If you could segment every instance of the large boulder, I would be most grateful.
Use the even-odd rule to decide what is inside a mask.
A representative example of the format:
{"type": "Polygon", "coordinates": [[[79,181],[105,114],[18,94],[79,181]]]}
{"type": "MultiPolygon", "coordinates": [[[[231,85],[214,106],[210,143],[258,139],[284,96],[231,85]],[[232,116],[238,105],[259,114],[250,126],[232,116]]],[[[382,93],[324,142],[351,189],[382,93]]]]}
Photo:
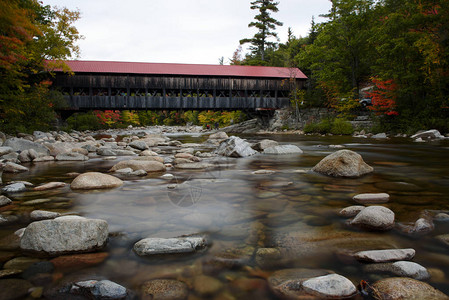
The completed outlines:
{"type": "Polygon", "coordinates": [[[356,216],[349,224],[372,230],[384,231],[389,230],[393,228],[395,224],[395,216],[394,212],[387,208],[382,206],[371,206],[366,208],[356,215],[356,216]]]}
{"type": "Polygon", "coordinates": [[[301,149],[295,145],[278,145],[280,146],[276,146],[265,148],[263,151],[264,154],[279,154],[277,155],[284,154],[300,154],[304,152],[301,149]]]}
{"type": "Polygon", "coordinates": [[[322,276],[309,279],[303,282],[302,285],[304,289],[311,294],[324,299],[328,298],[332,299],[339,298],[348,298],[354,296],[357,292],[357,290],[353,283],[348,279],[340,275],[336,274],[330,274],[328,275],[322,276]]]}
{"type": "Polygon", "coordinates": [[[366,174],[373,172],[373,168],[364,162],[363,158],[358,154],[350,150],[340,150],[327,156],[318,163],[312,170],[319,173],[330,176],[339,177],[359,177],[366,174]]]}
{"type": "Polygon", "coordinates": [[[140,151],[147,150],[149,148],[147,144],[144,141],[138,140],[134,141],[133,140],[130,144],[129,142],[129,146],[135,149],[142,150],[140,151]]]}
{"type": "Polygon", "coordinates": [[[218,148],[215,152],[216,153],[223,156],[234,157],[245,157],[253,155],[257,153],[258,152],[252,149],[250,144],[244,140],[240,138],[235,136],[231,136],[231,137],[221,142],[218,148]]]}
{"type": "Polygon", "coordinates": [[[38,143],[33,142],[25,139],[19,138],[10,138],[5,141],[3,145],[5,147],[10,147],[16,152],[20,152],[24,150],[27,150],[32,149],[39,153],[46,155],[49,155],[50,153],[48,148],[38,143]]]}
{"type": "Polygon", "coordinates": [[[48,255],[60,255],[68,253],[91,252],[103,248],[106,244],[108,236],[108,225],[106,221],[98,219],[88,219],[77,216],[65,216],[50,220],[46,220],[34,222],[27,226],[20,240],[20,246],[21,250],[42,253],[48,255]]]}
{"type": "MultiPolygon", "coordinates": [[[[166,168],[164,164],[158,161],[146,160],[128,160],[124,161],[121,161],[116,164],[108,171],[113,172],[114,172],[120,169],[129,168],[130,168],[134,171],[139,170],[143,170],[147,172],[163,172],[167,169],[166,168]]],[[[154,158],[151,156],[147,158],[154,158]]]]}
{"type": "Polygon", "coordinates": [[[393,300],[408,299],[433,300],[448,300],[449,298],[448,296],[426,283],[410,278],[394,277],[380,280],[374,283],[372,287],[375,292],[376,299],[389,299],[393,300]]]}
{"type": "Polygon", "coordinates": [[[71,189],[101,189],[114,188],[123,185],[123,181],[115,177],[110,175],[97,172],[89,172],[79,175],[72,181],[71,185],[71,189]]]}

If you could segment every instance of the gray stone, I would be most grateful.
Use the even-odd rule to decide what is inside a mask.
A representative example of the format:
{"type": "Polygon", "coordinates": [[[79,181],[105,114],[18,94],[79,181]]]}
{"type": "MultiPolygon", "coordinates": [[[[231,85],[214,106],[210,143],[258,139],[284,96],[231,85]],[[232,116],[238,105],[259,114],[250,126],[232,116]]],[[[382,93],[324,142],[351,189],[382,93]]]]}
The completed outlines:
{"type": "Polygon", "coordinates": [[[97,172],[88,172],[78,176],[72,181],[71,185],[71,189],[105,189],[118,187],[123,185],[123,181],[115,177],[110,175],[97,172]]]}
{"type": "Polygon", "coordinates": [[[415,253],[414,249],[408,248],[410,249],[395,249],[379,250],[375,250],[361,251],[354,254],[354,257],[359,260],[369,262],[374,262],[379,263],[397,261],[406,260],[410,260],[414,257],[415,253]]]}
{"type": "Polygon", "coordinates": [[[0,156],[2,156],[10,153],[14,151],[11,147],[0,147],[0,156]]]}
{"type": "Polygon", "coordinates": [[[135,171],[134,171],[130,173],[130,175],[135,176],[145,176],[149,173],[148,172],[142,169],[140,169],[135,171]]]}
{"type": "Polygon", "coordinates": [[[244,140],[240,138],[235,136],[231,136],[231,137],[221,142],[217,150],[216,149],[216,154],[223,155],[221,156],[238,157],[244,157],[251,156],[257,153],[257,151],[256,151],[251,148],[249,143],[244,140]]]}
{"type": "Polygon", "coordinates": [[[253,145],[253,149],[257,151],[262,151],[267,148],[279,146],[278,142],[272,140],[266,139],[265,139],[258,142],[253,145]]]}
{"type": "Polygon", "coordinates": [[[129,168],[122,168],[124,169],[119,169],[114,172],[116,173],[126,175],[128,175],[132,173],[133,171],[133,169],[129,168]]]}
{"type": "Polygon", "coordinates": [[[8,162],[16,163],[20,163],[19,159],[17,158],[19,158],[19,154],[15,152],[12,152],[8,154],[2,156],[2,159],[8,162]]]}
{"type": "Polygon", "coordinates": [[[366,174],[373,172],[373,168],[365,163],[360,155],[350,150],[340,150],[336,152],[329,155],[320,161],[312,170],[319,173],[330,176],[339,177],[359,177],[366,174]]]}
{"type": "Polygon", "coordinates": [[[434,216],[434,220],[440,222],[444,222],[449,221],[449,214],[445,213],[439,213],[434,216]]]}
{"type": "Polygon", "coordinates": [[[55,157],[56,160],[59,161],[86,161],[90,158],[80,153],[72,152],[70,153],[60,154],[55,157]]]}
{"type": "Polygon", "coordinates": [[[423,131],[425,132],[419,132],[414,135],[411,136],[412,139],[419,139],[419,138],[424,140],[425,139],[441,139],[445,137],[437,130],[433,129],[434,130],[423,131]]]}
{"type": "Polygon", "coordinates": [[[20,151],[32,149],[39,153],[43,154],[44,155],[49,155],[50,153],[48,148],[42,145],[25,139],[19,138],[9,138],[11,139],[7,139],[3,145],[5,147],[10,147],[16,152],[20,152],[20,151]]]}
{"type": "Polygon", "coordinates": [[[353,206],[347,207],[339,211],[339,215],[343,217],[350,218],[355,216],[359,213],[364,209],[365,209],[365,206],[360,206],[356,205],[358,206],[353,206]]]}
{"type": "Polygon", "coordinates": [[[143,141],[139,140],[135,140],[137,141],[134,141],[130,143],[129,144],[130,147],[140,150],[147,150],[149,148],[147,144],[143,141]]]}
{"type": "Polygon", "coordinates": [[[208,139],[211,139],[224,140],[228,138],[228,134],[227,136],[226,132],[217,132],[215,133],[210,135],[208,139]]]}
{"type": "Polygon", "coordinates": [[[8,162],[4,164],[3,168],[3,172],[8,173],[15,173],[26,172],[30,170],[28,168],[12,162],[8,162]]]}
{"type": "Polygon", "coordinates": [[[125,161],[121,161],[114,165],[114,166],[108,171],[113,172],[120,169],[126,168],[130,168],[134,171],[141,170],[143,170],[150,173],[151,172],[162,172],[166,171],[166,168],[164,164],[160,162],[156,161],[138,160],[127,160],[125,161]]]}
{"type": "Polygon", "coordinates": [[[13,202],[10,199],[3,195],[0,195],[0,207],[2,207],[10,204],[13,202]]]}
{"type": "Polygon", "coordinates": [[[56,159],[52,156],[43,156],[36,158],[32,161],[35,162],[46,162],[53,161],[56,159]]]}
{"type": "Polygon", "coordinates": [[[363,204],[377,204],[386,203],[388,202],[390,197],[389,194],[385,193],[367,193],[363,194],[359,194],[353,197],[353,200],[358,203],[363,204]]]}
{"type": "Polygon", "coordinates": [[[28,151],[28,155],[31,160],[35,160],[36,159],[40,156],[38,152],[37,152],[33,149],[29,149],[28,151]]]}
{"type": "Polygon", "coordinates": [[[394,212],[387,208],[382,206],[371,206],[365,208],[358,214],[356,216],[349,224],[359,226],[369,229],[374,230],[384,231],[392,229],[394,226],[395,215],[394,212]]]}
{"type": "Polygon", "coordinates": [[[97,151],[97,154],[101,156],[116,156],[116,152],[113,149],[104,147],[100,147],[97,151]]]}
{"type": "Polygon", "coordinates": [[[108,236],[108,225],[106,221],[98,219],[88,219],[77,216],[65,216],[50,220],[37,221],[28,225],[23,235],[20,240],[20,247],[22,250],[42,253],[49,255],[59,255],[67,253],[90,252],[103,248],[106,244],[108,236]]]}
{"type": "Polygon", "coordinates": [[[5,186],[2,190],[2,191],[8,193],[12,193],[21,192],[26,190],[26,187],[24,183],[15,183],[5,186]]]}
{"type": "Polygon", "coordinates": [[[59,188],[65,187],[67,184],[63,182],[51,182],[35,187],[34,190],[37,191],[42,191],[59,188]]]}
{"type": "Polygon", "coordinates": [[[0,213],[0,225],[9,225],[9,224],[17,222],[20,219],[16,216],[12,215],[1,215],[0,213]]]}
{"type": "Polygon", "coordinates": [[[354,296],[357,292],[357,290],[353,283],[348,279],[340,275],[336,274],[330,274],[328,275],[312,278],[303,282],[303,288],[308,292],[317,296],[321,298],[348,298],[354,296]]]}
{"type": "Polygon", "coordinates": [[[88,150],[87,151],[92,153],[97,152],[98,148],[95,146],[91,144],[85,144],[87,145],[83,145],[81,148],[88,150]]]}
{"type": "Polygon", "coordinates": [[[372,284],[373,289],[376,291],[376,295],[377,299],[384,299],[399,300],[403,299],[436,300],[448,300],[449,298],[445,294],[426,283],[410,278],[406,278],[394,277],[392,278],[383,279],[372,284]]]}
{"type": "Polygon", "coordinates": [[[114,150],[116,156],[135,156],[136,154],[136,153],[130,150],[127,150],[118,149],[114,150]]]}
{"type": "Polygon", "coordinates": [[[89,281],[78,282],[73,285],[71,289],[71,293],[80,294],[91,294],[94,299],[124,299],[128,293],[126,288],[118,284],[108,280],[103,280],[99,281],[95,280],[87,280],[89,281]],[[77,289],[81,289],[83,291],[78,291],[77,289]]]}
{"type": "Polygon", "coordinates": [[[181,237],[179,238],[148,238],[141,240],[134,245],[134,251],[140,256],[145,256],[159,254],[191,253],[204,248],[207,246],[207,240],[203,237],[181,237]]]}
{"type": "Polygon", "coordinates": [[[387,133],[378,133],[380,134],[376,134],[371,137],[371,138],[378,139],[384,139],[388,138],[386,134],[387,133]]]}
{"type": "Polygon", "coordinates": [[[24,163],[32,161],[32,160],[29,154],[29,150],[25,150],[23,151],[19,154],[18,158],[21,163],[24,163]]]}
{"type": "Polygon", "coordinates": [[[426,268],[416,263],[407,261],[399,261],[392,264],[392,270],[395,275],[403,277],[409,277],[418,280],[426,280],[430,278],[430,276],[426,268]]]}
{"type": "Polygon", "coordinates": [[[263,153],[266,154],[279,154],[277,155],[286,154],[300,154],[304,152],[301,149],[295,145],[280,145],[278,146],[270,147],[263,150],[263,153]]]}
{"type": "Polygon", "coordinates": [[[60,216],[62,214],[55,212],[40,210],[35,210],[30,213],[30,217],[32,221],[37,221],[50,219],[54,219],[60,216]]]}
{"type": "Polygon", "coordinates": [[[203,162],[192,162],[190,163],[184,163],[175,165],[175,168],[178,169],[205,169],[210,168],[215,166],[212,164],[207,163],[203,162]]]}
{"type": "Polygon", "coordinates": [[[139,156],[157,156],[159,155],[155,152],[150,150],[146,150],[142,151],[140,154],[139,152],[139,156]]]}

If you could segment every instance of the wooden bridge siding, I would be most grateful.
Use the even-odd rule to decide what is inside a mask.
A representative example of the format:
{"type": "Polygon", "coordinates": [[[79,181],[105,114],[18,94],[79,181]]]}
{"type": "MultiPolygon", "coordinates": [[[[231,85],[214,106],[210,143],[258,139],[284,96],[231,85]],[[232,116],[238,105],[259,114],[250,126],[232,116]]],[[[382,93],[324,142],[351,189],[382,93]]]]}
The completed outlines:
{"type": "Polygon", "coordinates": [[[167,89],[210,90],[214,89],[221,90],[264,90],[269,91],[282,90],[287,91],[290,87],[280,79],[265,79],[259,78],[255,79],[243,78],[202,77],[173,77],[145,76],[109,75],[81,75],[71,76],[57,74],[55,81],[55,85],[60,87],[83,88],[123,88],[140,89],[144,88],[153,89],[159,89],[164,87],[167,89]]]}
{"type": "Polygon", "coordinates": [[[289,106],[289,98],[279,98],[231,97],[190,97],[136,96],[65,96],[65,97],[71,108],[88,109],[168,109],[183,109],[187,110],[196,109],[245,109],[268,108],[279,108],[289,106]]]}

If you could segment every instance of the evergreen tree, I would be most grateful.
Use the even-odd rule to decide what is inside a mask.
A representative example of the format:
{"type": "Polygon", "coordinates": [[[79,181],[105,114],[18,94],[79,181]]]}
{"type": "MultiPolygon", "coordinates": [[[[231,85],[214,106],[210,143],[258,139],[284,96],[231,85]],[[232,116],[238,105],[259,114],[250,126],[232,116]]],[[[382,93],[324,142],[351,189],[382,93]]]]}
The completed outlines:
{"type": "Polygon", "coordinates": [[[250,9],[254,10],[258,10],[259,14],[254,17],[255,21],[251,22],[247,27],[254,27],[258,29],[258,32],[251,38],[247,38],[240,40],[240,44],[244,44],[249,43],[251,44],[250,50],[261,58],[262,61],[265,61],[265,54],[267,47],[275,47],[277,43],[269,41],[270,37],[276,38],[277,42],[278,40],[277,33],[274,31],[277,25],[282,27],[283,23],[275,19],[271,16],[270,12],[278,12],[278,7],[276,6],[280,3],[273,0],[256,0],[251,3],[250,9]]]}

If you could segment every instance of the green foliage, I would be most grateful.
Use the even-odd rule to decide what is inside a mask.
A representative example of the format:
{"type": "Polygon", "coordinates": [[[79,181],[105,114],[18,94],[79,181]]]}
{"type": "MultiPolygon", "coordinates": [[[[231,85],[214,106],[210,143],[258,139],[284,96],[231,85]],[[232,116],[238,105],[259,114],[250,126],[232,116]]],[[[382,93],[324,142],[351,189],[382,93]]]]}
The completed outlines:
{"type": "Polygon", "coordinates": [[[70,116],[66,121],[68,125],[68,129],[73,129],[81,131],[88,130],[96,130],[101,129],[106,127],[100,123],[100,120],[95,113],[91,111],[92,112],[82,113],[76,113],[70,116]]]}
{"type": "Polygon", "coordinates": [[[330,132],[331,133],[337,135],[351,135],[354,131],[352,124],[345,120],[340,118],[337,118],[333,121],[332,126],[330,132]]]}
{"type": "Polygon", "coordinates": [[[311,133],[326,134],[331,133],[337,135],[350,135],[354,132],[354,128],[349,122],[344,119],[340,118],[332,119],[324,119],[317,123],[310,123],[305,125],[304,130],[305,133],[311,133]]]}

